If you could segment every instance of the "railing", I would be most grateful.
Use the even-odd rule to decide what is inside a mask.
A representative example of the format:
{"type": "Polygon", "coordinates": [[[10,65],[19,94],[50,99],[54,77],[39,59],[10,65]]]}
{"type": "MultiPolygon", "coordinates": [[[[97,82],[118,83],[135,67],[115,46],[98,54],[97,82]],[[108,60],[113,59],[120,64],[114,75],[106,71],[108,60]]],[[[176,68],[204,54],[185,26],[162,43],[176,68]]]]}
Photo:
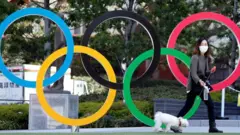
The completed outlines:
{"type": "MultiPolygon", "coordinates": [[[[162,98],[163,99],[158,99],[154,100],[154,113],[158,111],[160,111],[166,113],[173,114],[171,115],[177,116],[177,115],[184,105],[185,104],[185,100],[170,99],[166,99],[162,98]]],[[[237,107],[236,103],[224,103],[224,110],[225,110],[224,114],[229,116],[233,116],[240,115],[240,107],[237,107]]],[[[205,102],[201,102],[200,106],[199,108],[191,119],[208,119],[207,106],[203,103],[205,102]]],[[[222,110],[222,103],[216,102],[214,102],[216,116],[219,117],[221,116],[222,110]]]]}

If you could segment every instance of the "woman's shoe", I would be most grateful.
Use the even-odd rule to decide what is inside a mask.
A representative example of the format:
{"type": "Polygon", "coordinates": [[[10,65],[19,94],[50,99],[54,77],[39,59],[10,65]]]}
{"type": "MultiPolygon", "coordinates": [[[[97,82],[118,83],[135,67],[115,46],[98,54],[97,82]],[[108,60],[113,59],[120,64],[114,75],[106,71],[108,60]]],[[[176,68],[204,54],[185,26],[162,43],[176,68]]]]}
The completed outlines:
{"type": "Polygon", "coordinates": [[[212,122],[208,125],[210,125],[209,132],[210,133],[223,133],[223,131],[217,129],[216,127],[216,123],[214,122],[212,122]]]}

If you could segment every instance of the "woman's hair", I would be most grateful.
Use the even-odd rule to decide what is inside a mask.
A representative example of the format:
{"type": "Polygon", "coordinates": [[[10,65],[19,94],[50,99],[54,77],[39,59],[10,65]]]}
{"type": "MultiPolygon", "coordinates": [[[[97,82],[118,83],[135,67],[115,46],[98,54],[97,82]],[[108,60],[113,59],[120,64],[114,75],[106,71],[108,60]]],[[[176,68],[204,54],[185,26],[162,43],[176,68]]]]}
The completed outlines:
{"type": "Polygon", "coordinates": [[[200,51],[199,47],[204,39],[205,41],[206,39],[208,46],[208,50],[205,54],[206,57],[210,57],[211,53],[211,51],[208,40],[206,38],[202,37],[198,39],[194,50],[193,54],[198,55],[200,55],[200,51]]]}

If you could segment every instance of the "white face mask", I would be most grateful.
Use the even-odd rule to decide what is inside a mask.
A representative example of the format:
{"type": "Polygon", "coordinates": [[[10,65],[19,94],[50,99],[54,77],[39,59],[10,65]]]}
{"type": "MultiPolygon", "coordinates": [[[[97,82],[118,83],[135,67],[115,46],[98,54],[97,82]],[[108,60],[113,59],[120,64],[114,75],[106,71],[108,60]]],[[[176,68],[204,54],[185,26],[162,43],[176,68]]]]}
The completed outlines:
{"type": "Polygon", "coordinates": [[[208,49],[208,46],[199,46],[200,52],[202,53],[206,53],[208,49]]]}

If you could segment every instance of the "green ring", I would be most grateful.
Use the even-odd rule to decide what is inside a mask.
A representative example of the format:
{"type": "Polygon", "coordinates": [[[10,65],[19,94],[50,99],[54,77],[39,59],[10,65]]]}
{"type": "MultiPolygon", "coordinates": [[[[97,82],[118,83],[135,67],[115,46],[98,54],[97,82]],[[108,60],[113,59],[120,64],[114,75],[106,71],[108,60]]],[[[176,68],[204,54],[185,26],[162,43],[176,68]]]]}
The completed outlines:
{"type": "MultiPolygon", "coordinates": [[[[132,99],[130,89],[130,85],[133,73],[140,64],[147,59],[153,56],[153,50],[150,50],[145,52],[140,55],[131,63],[127,69],[126,73],[124,76],[123,85],[124,83],[123,90],[123,96],[127,106],[133,116],[143,123],[149,126],[153,127],[155,124],[154,120],[148,117],[138,110],[138,109],[135,105],[132,99]]],[[[183,63],[187,65],[188,69],[190,66],[190,61],[191,63],[190,57],[183,53],[174,49],[166,48],[162,48],[161,51],[161,55],[171,55],[182,61],[183,63]]],[[[186,119],[188,119],[192,117],[198,109],[201,102],[201,99],[198,95],[195,99],[193,106],[189,111],[184,117],[186,119]]],[[[165,128],[166,124],[162,124],[162,128],[165,128]]]]}

